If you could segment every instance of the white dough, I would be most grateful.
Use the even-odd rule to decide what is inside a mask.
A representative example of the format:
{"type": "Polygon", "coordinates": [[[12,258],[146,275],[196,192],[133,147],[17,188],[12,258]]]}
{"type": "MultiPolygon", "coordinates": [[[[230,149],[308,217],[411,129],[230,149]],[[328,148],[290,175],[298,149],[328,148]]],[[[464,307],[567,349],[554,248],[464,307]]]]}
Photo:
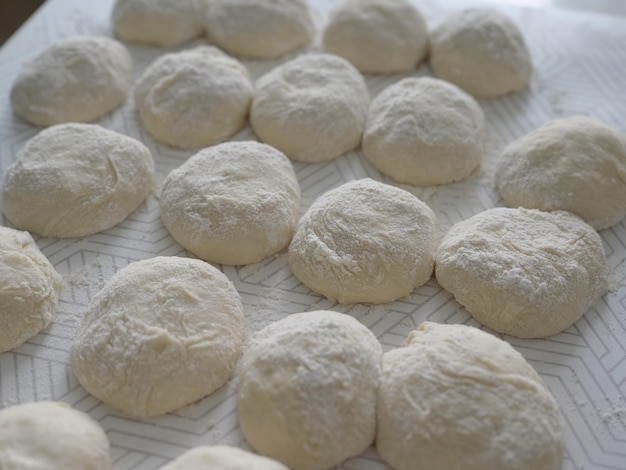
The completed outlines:
{"type": "Polygon", "coordinates": [[[108,470],[112,469],[108,437],[97,422],[84,413],[73,409],[64,403],[50,402],[36,402],[6,408],[0,411],[0,468],[4,470],[108,470]]]}
{"type": "Polygon", "coordinates": [[[205,26],[209,40],[233,55],[256,59],[274,59],[307,46],[313,38],[315,29],[308,0],[209,0],[205,18],[205,26]]]}
{"type": "Polygon", "coordinates": [[[452,82],[474,96],[480,98],[490,98],[521,90],[528,85],[532,72],[532,60],[521,32],[511,20],[496,10],[490,9],[468,9],[452,13],[437,25],[430,33],[430,64],[434,72],[439,78],[452,82]]]}
{"type": "Polygon", "coordinates": [[[427,205],[407,191],[369,179],[363,179],[349,182],[324,194],[315,201],[299,222],[288,252],[289,266],[298,279],[313,290],[341,303],[385,303],[409,294],[412,290],[428,281],[432,275],[438,239],[436,217],[427,205]]]}
{"type": "Polygon", "coordinates": [[[228,56],[218,49],[210,46],[199,46],[192,49],[166,54],[155,60],[146,70],[140,78],[135,91],[135,100],[143,126],[157,141],[175,147],[187,149],[209,146],[223,141],[241,129],[245,122],[252,99],[253,92],[247,69],[238,61],[228,56]]]}
{"type": "Polygon", "coordinates": [[[363,136],[362,151],[367,160],[383,173],[402,183],[426,186],[444,184],[462,180],[471,174],[480,163],[484,149],[484,116],[481,108],[471,96],[454,85],[435,78],[422,77],[404,79],[387,87],[373,100],[363,136]]]}
{"type": "Polygon", "coordinates": [[[575,213],[597,230],[601,230],[617,223],[626,215],[626,135],[618,132],[597,120],[582,116],[574,116],[547,122],[539,128],[511,143],[503,152],[496,175],[497,186],[507,205],[548,210],[562,209],[575,213]]]}
{"type": "Polygon", "coordinates": [[[59,296],[64,284],[62,278],[39,249],[29,233],[0,226],[0,353],[17,347],[49,325],[57,312],[59,296]]]}
{"type": "Polygon", "coordinates": [[[133,80],[133,68],[132,59],[126,48],[119,42],[107,37],[98,37],[78,36],[62,40],[50,46],[24,64],[11,89],[11,104],[15,113],[30,123],[40,126],[48,126],[65,122],[87,122],[92,121],[120,106],[125,100],[133,80]]]}
{"type": "Polygon", "coordinates": [[[241,265],[257,262],[287,246],[294,232],[299,215],[300,197],[300,187],[291,163],[281,152],[267,145],[252,141],[244,142],[229,142],[205,149],[171,172],[164,181],[160,200],[162,221],[177,242],[200,258],[210,262],[234,265],[241,265]]]}
{"type": "Polygon", "coordinates": [[[209,395],[226,383],[233,371],[242,349],[243,333],[243,309],[239,295],[228,278],[213,266],[200,260],[177,257],[157,257],[132,263],[115,274],[93,299],[77,331],[71,354],[72,368],[81,385],[100,400],[130,415],[142,418],[154,416],[172,411],[209,395]]]}
{"type": "Polygon", "coordinates": [[[150,150],[137,140],[92,124],[60,124],[44,130],[27,142],[17,155],[17,160],[6,170],[2,190],[2,206],[4,213],[16,227],[48,237],[79,237],[92,234],[109,228],[120,222],[139,207],[152,190],[154,165],[150,150]]]}
{"type": "Polygon", "coordinates": [[[521,355],[507,343],[481,330],[463,325],[443,325],[425,322],[409,335],[403,347],[388,352],[384,355],[382,377],[378,397],[378,428],[376,443],[379,454],[395,470],[412,470],[417,469],[440,470],[458,469],[473,470],[559,470],[562,464],[563,442],[558,405],[537,374],[521,355]]]}
{"type": "Polygon", "coordinates": [[[485,211],[454,225],[444,237],[436,255],[436,278],[443,288],[449,291],[479,322],[496,331],[524,338],[538,338],[553,335],[572,325],[606,293],[608,286],[608,269],[602,241],[596,231],[575,215],[564,211],[547,212],[531,209],[496,208],[485,211]]]}
{"type": "Polygon", "coordinates": [[[357,147],[360,143],[369,107],[369,96],[363,76],[346,60],[330,54],[306,54],[276,67],[257,81],[255,97],[251,109],[250,120],[253,130],[261,140],[279,149],[293,160],[309,163],[327,161],[357,147]]]}
{"type": "Polygon", "coordinates": [[[227,446],[205,446],[198,447],[186,452],[172,462],[160,468],[160,470],[289,470],[287,467],[277,461],[242,450],[238,448],[227,446]]]}
{"type": "Polygon", "coordinates": [[[373,333],[351,316],[324,310],[290,315],[258,332],[252,339],[242,358],[238,386],[238,412],[242,434],[259,453],[280,461],[293,470],[322,470],[337,466],[346,459],[361,453],[373,443],[376,426],[376,394],[379,383],[382,349],[373,333]]]}
{"type": "Polygon", "coordinates": [[[379,73],[383,74],[403,72],[412,70],[425,58],[428,48],[428,33],[426,23],[422,15],[409,0],[344,0],[331,11],[326,27],[323,32],[323,43],[325,51],[341,56],[350,62],[363,73],[379,73]]]}

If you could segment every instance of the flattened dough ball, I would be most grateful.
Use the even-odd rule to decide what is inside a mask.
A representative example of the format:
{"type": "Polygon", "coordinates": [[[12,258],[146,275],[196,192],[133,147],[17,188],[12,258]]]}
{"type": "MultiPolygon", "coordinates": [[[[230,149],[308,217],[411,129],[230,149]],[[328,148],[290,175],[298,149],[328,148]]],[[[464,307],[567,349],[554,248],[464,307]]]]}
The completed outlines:
{"type": "Polygon", "coordinates": [[[300,221],[289,248],[288,256],[289,266],[299,280],[313,290],[341,303],[385,303],[409,294],[412,290],[429,280],[433,272],[434,258],[438,240],[436,216],[427,205],[407,191],[369,179],[363,179],[350,182],[326,193],[316,200],[300,221]]]}
{"type": "Polygon", "coordinates": [[[521,355],[507,343],[481,330],[463,325],[442,325],[426,322],[410,333],[403,347],[384,354],[381,384],[378,395],[378,428],[376,442],[378,453],[396,470],[411,470],[418,468],[437,470],[460,468],[467,470],[557,470],[561,468],[563,453],[563,442],[558,405],[537,374],[521,355]]]}
{"type": "Polygon", "coordinates": [[[177,242],[200,258],[210,262],[232,265],[240,265],[254,263],[283,249],[290,241],[298,221],[300,201],[300,188],[291,163],[281,152],[265,144],[250,142],[231,142],[204,149],[168,175],[164,182],[160,200],[162,221],[177,242]]]}
{"type": "Polygon", "coordinates": [[[532,73],[532,60],[523,37],[517,26],[507,17],[493,9],[467,9],[450,14],[430,32],[430,64],[435,74],[440,78],[453,83],[478,98],[490,98],[521,90],[527,86],[532,73]]]}
{"type": "Polygon", "coordinates": [[[564,211],[547,212],[525,209],[496,208],[478,214],[453,226],[443,238],[436,256],[436,278],[443,288],[449,291],[479,322],[496,331],[524,338],[539,338],[556,334],[574,323],[606,293],[608,286],[608,266],[601,239],[595,230],[575,215],[564,211]]]}
{"type": "Polygon", "coordinates": [[[404,79],[386,88],[373,100],[363,136],[362,151],[367,160],[383,173],[402,183],[426,186],[444,184],[462,180],[471,174],[480,163],[484,149],[484,116],[481,108],[471,96],[454,85],[435,78],[423,77],[404,79]]]}
{"type": "Polygon", "coordinates": [[[105,37],[97,37],[77,36],[60,41],[52,45],[25,63],[12,86],[10,98],[13,109],[16,114],[30,123],[40,126],[47,126],[67,122],[87,122],[92,121],[120,106],[125,100],[133,81],[133,66],[131,57],[125,46],[115,40],[105,37]]]}
{"type": "Polygon", "coordinates": [[[49,325],[57,312],[59,297],[64,284],[62,278],[39,249],[29,233],[0,226],[0,353],[17,347],[49,325]]]}
{"type": "Polygon", "coordinates": [[[231,375],[242,350],[243,330],[243,309],[239,295],[228,278],[213,266],[200,260],[177,257],[157,257],[132,263],[115,274],[93,299],[77,331],[70,358],[73,370],[81,385],[100,400],[132,416],[143,418],[164,414],[201,399],[224,385],[231,375]]]}
{"type": "Polygon", "coordinates": [[[426,23],[420,12],[407,0],[344,0],[331,11],[327,24],[323,32],[323,44],[326,51],[343,57],[363,73],[379,73],[383,74],[403,72],[412,70],[425,58],[428,47],[428,33],[426,23]]]}
{"type": "Polygon", "coordinates": [[[290,315],[258,332],[252,339],[242,358],[237,392],[239,421],[243,435],[258,452],[282,462],[290,468],[301,470],[320,470],[334,467],[346,459],[361,453],[373,443],[376,425],[376,396],[379,380],[382,349],[374,335],[354,318],[341,313],[326,311],[314,311],[290,315]]]}
{"type": "Polygon", "coordinates": [[[0,468],[8,470],[14,469],[27,470],[110,470],[112,466],[108,439],[100,426],[85,413],[73,409],[64,403],[50,402],[36,402],[6,408],[0,411],[0,468]]]}
{"type": "Polygon", "coordinates": [[[597,230],[601,230],[617,223],[626,215],[626,135],[618,132],[597,120],[582,116],[574,116],[547,122],[539,128],[511,143],[504,151],[496,173],[496,184],[507,205],[548,210],[565,210],[575,213],[597,230]]]}
{"type": "Polygon", "coordinates": [[[252,87],[247,69],[235,59],[228,56],[218,49],[210,46],[199,46],[192,49],[166,54],[155,60],[146,70],[140,78],[135,91],[135,100],[143,126],[156,140],[167,145],[185,149],[209,146],[223,141],[241,129],[246,120],[252,98],[252,87]]]}
{"type": "Polygon", "coordinates": [[[186,452],[172,462],[160,468],[160,470],[289,470],[287,467],[277,461],[237,448],[228,446],[205,446],[198,447],[186,452]]]}
{"type": "Polygon", "coordinates": [[[16,227],[48,237],[81,237],[102,231],[119,223],[140,206],[152,190],[154,165],[150,152],[140,141],[95,125],[85,124],[61,124],[46,129],[27,142],[5,174],[2,189],[3,212],[16,227]]]}
{"type": "Polygon", "coordinates": [[[250,120],[253,130],[261,140],[281,150],[292,160],[311,163],[329,160],[357,147],[360,143],[369,107],[369,96],[363,76],[346,60],[330,54],[306,54],[276,67],[257,81],[255,97],[251,109],[250,120]]]}

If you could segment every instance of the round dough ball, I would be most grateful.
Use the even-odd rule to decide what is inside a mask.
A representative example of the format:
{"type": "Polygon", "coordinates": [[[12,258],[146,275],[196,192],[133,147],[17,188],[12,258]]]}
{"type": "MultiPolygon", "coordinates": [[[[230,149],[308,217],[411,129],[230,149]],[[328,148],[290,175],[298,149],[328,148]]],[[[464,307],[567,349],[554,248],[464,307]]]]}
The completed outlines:
{"type": "Polygon", "coordinates": [[[208,38],[219,47],[234,55],[255,59],[271,59],[280,57],[308,45],[314,37],[315,28],[308,0],[209,0],[205,17],[205,25],[208,38]]]}
{"type": "Polygon", "coordinates": [[[578,217],[566,211],[544,212],[538,210],[498,208],[483,212],[453,226],[443,238],[436,256],[436,277],[441,286],[450,292],[481,323],[498,332],[524,338],[539,338],[556,334],[574,323],[606,293],[608,286],[608,266],[601,239],[593,229],[578,217]]]}
{"type": "Polygon", "coordinates": [[[346,60],[330,54],[307,54],[280,65],[258,80],[250,115],[251,126],[261,140],[279,149],[293,160],[309,163],[327,161],[359,146],[369,107],[369,96],[363,76],[346,60]]]}
{"type": "Polygon", "coordinates": [[[268,145],[250,141],[246,142],[229,142],[205,149],[171,172],[164,181],[160,200],[162,221],[177,242],[197,256],[209,262],[233,265],[240,265],[254,263],[285,248],[291,239],[298,221],[300,201],[300,188],[291,163],[283,154],[268,145]]]}
{"type": "Polygon", "coordinates": [[[463,325],[442,325],[426,322],[410,334],[402,348],[389,351],[384,355],[381,383],[378,395],[378,428],[376,443],[379,454],[396,470],[412,470],[418,468],[433,470],[463,469],[472,470],[560,470],[563,456],[563,439],[558,405],[533,369],[518,352],[507,343],[481,330],[463,325]]]}
{"type": "Polygon", "coordinates": [[[50,324],[57,311],[60,294],[64,284],[62,278],[39,249],[29,233],[0,226],[0,353],[17,347],[40,332],[50,324]]]}
{"type": "Polygon", "coordinates": [[[213,266],[200,260],[177,257],[157,257],[132,263],[115,274],[93,299],[77,331],[71,354],[72,368],[81,385],[100,400],[130,415],[143,418],[164,414],[205,397],[224,385],[231,375],[242,350],[243,332],[243,309],[239,295],[227,277],[213,266]]]}
{"type": "Polygon", "coordinates": [[[362,141],[362,153],[378,170],[399,182],[426,186],[444,184],[462,180],[471,174],[479,165],[484,149],[484,115],[478,103],[469,95],[454,85],[435,78],[405,78],[386,88],[372,102],[362,141]]]}
{"type": "Polygon", "coordinates": [[[101,427],[85,413],[73,409],[64,403],[50,402],[38,402],[9,407],[0,411],[0,468],[8,470],[14,469],[27,470],[110,470],[112,466],[108,439],[101,427]]]}
{"type": "Polygon", "coordinates": [[[140,206],[152,190],[154,163],[149,150],[140,141],[95,125],[85,124],[61,124],[46,129],[27,142],[5,174],[2,190],[3,212],[16,227],[48,237],[80,237],[96,233],[109,228],[120,222],[140,206]]]}
{"type": "Polygon", "coordinates": [[[553,120],[510,144],[504,151],[496,175],[496,184],[507,205],[514,207],[526,207],[550,211],[559,209],[574,212],[597,230],[601,230],[617,223],[626,215],[626,136],[591,118],[580,116],[574,116],[568,118],[553,120]]]}
{"type": "Polygon", "coordinates": [[[413,70],[426,57],[428,46],[428,34],[426,22],[421,14],[409,0],[344,0],[330,13],[328,23],[323,32],[323,43],[325,51],[343,57],[363,73],[395,73],[413,70]]]}
{"type": "Polygon", "coordinates": [[[354,318],[341,313],[326,311],[315,311],[290,315],[258,332],[252,339],[242,358],[238,386],[238,414],[243,435],[258,452],[280,461],[291,468],[301,470],[321,470],[336,466],[349,457],[360,454],[373,443],[376,426],[376,392],[379,384],[382,348],[373,334],[354,318]]]}
{"type": "Polygon", "coordinates": [[[10,97],[13,110],[18,116],[35,125],[46,126],[67,122],[87,122],[92,121],[120,106],[125,100],[133,81],[133,66],[131,56],[125,47],[117,41],[106,37],[87,37],[80,36],[66,39],[52,45],[24,64],[12,87],[10,97]]]}
{"type": "Polygon", "coordinates": [[[238,61],[228,56],[218,49],[210,46],[199,46],[192,49],[166,54],[155,60],[146,70],[140,78],[135,91],[135,100],[143,126],[156,140],[167,145],[184,149],[203,147],[222,142],[240,130],[245,123],[253,95],[252,87],[247,69],[238,61]]]}
{"type": "Polygon", "coordinates": [[[516,25],[508,18],[494,9],[468,9],[453,13],[447,17],[430,32],[430,64],[436,76],[454,83],[477,98],[490,98],[521,90],[528,85],[532,72],[532,61],[523,37],[516,25]]]}
{"type": "Polygon", "coordinates": [[[172,462],[160,468],[160,470],[289,470],[286,466],[274,460],[245,451],[234,447],[226,446],[206,446],[202,447],[198,447],[186,452],[172,462]]]}

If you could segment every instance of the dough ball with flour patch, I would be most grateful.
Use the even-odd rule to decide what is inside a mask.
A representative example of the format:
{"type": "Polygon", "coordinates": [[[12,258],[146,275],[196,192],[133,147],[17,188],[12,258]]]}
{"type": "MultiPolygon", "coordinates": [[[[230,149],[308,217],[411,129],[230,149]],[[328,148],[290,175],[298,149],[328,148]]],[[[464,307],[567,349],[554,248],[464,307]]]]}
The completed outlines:
{"type": "Polygon", "coordinates": [[[265,144],[250,142],[231,142],[204,149],[168,175],[164,182],[160,199],[162,220],[176,241],[200,258],[210,262],[232,265],[240,265],[254,263],[283,249],[290,241],[298,221],[300,201],[300,188],[291,163],[281,152],[265,144]]]}
{"type": "Polygon", "coordinates": [[[29,233],[0,226],[0,353],[17,347],[49,325],[57,312],[59,297],[64,284],[62,278],[39,249],[29,233]]]}
{"type": "Polygon", "coordinates": [[[617,223],[626,215],[626,135],[618,132],[597,120],[582,116],[574,116],[547,122],[539,128],[511,143],[504,151],[496,173],[497,186],[507,205],[514,207],[519,206],[544,210],[566,210],[577,214],[597,230],[601,230],[617,223]]]}
{"type": "Polygon", "coordinates": [[[25,63],[12,86],[10,97],[13,109],[16,114],[30,123],[40,126],[47,126],[67,122],[88,122],[96,119],[118,107],[124,102],[131,87],[133,79],[133,66],[131,56],[123,44],[106,37],[95,37],[79,36],[62,40],[52,45],[25,63]]]}
{"type": "Polygon", "coordinates": [[[369,179],[363,179],[350,182],[328,192],[317,199],[301,219],[289,248],[288,257],[289,265],[298,279],[313,290],[341,303],[385,303],[409,294],[412,290],[428,281],[432,274],[438,239],[436,216],[428,206],[412,194],[399,188],[369,179]]]}
{"type": "Polygon", "coordinates": [[[208,446],[198,447],[186,452],[172,462],[160,468],[160,470],[290,470],[285,466],[277,461],[234,447],[221,446],[208,446]]]}
{"type": "Polygon", "coordinates": [[[242,351],[243,331],[243,309],[239,295],[228,278],[213,266],[200,260],[177,257],[157,257],[132,263],[116,273],[94,297],[77,331],[70,358],[73,370],[81,385],[100,400],[130,415],[143,418],[164,414],[196,401],[210,394],[225,384],[230,377],[242,351]]]}
{"type": "Polygon", "coordinates": [[[344,0],[331,11],[327,24],[323,32],[323,43],[325,51],[344,57],[363,73],[395,73],[409,71],[415,68],[426,56],[428,47],[428,33],[426,23],[420,12],[407,0],[344,0]]]}
{"type": "Polygon", "coordinates": [[[367,160],[383,173],[402,183],[426,186],[444,184],[462,180],[471,174],[480,163],[484,149],[484,117],[482,109],[472,97],[454,85],[435,78],[405,78],[386,88],[373,100],[363,136],[362,151],[367,160]]]}
{"type": "Polygon", "coordinates": [[[43,469],[88,470],[111,470],[112,466],[108,439],[101,427],[85,413],[73,409],[64,403],[50,402],[43,401],[8,407],[0,411],[0,468],[8,470],[14,469],[29,470],[43,469]]]}
{"type": "Polygon", "coordinates": [[[350,63],[340,57],[328,54],[306,54],[276,67],[257,81],[255,97],[251,109],[250,120],[253,130],[261,140],[279,149],[293,160],[304,162],[322,162],[336,157],[359,146],[369,107],[369,97],[364,78],[350,63]]]}
{"type": "Polygon", "coordinates": [[[258,452],[282,462],[290,468],[302,470],[321,470],[336,466],[349,457],[360,454],[373,443],[376,426],[376,394],[379,383],[382,349],[374,334],[354,318],[341,313],[326,311],[313,311],[289,315],[284,319],[274,323],[254,335],[242,357],[237,395],[239,420],[243,435],[258,452]]]}
{"type": "Polygon", "coordinates": [[[135,91],[135,100],[143,126],[159,142],[175,147],[187,149],[207,146],[222,142],[241,129],[245,123],[253,95],[252,87],[247,69],[241,63],[225,54],[217,48],[209,46],[199,46],[194,48],[161,56],[151,64],[140,78],[135,91]]]}
{"type": "Polygon", "coordinates": [[[430,65],[437,76],[455,84],[474,96],[480,98],[490,98],[521,90],[528,85],[532,72],[532,60],[523,37],[517,26],[507,17],[493,9],[467,9],[450,14],[430,32],[430,65]]]}
{"type": "Polygon", "coordinates": [[[572,325],[606,293],[608,286],[608,268],[602,242],[596,231],[577,216],[565,211],[546,212],[528,209],[495,208],[485,211],[454,225],[444,237],[436,255],[436,278],[443,288],[447,290],[481,323],[498,332],[525,338],[538,338],[553,335],[572,325]]]}
{"type": "Polygon", "coordinates": [[[17,155],[17,159],[5,172],[2,190],[2,206],[4,213],[16,227],[48,237],[80,237],[96,233],[109,228],[120,222],[140,206],[152,190],[154,165],[150,150],[137,140],[92,124],[60,124],[44,130],[27,142],[17,155]]]}
{"type": "Polygon", "coordinates": [[[558,405],[537,374],[521,355],[507,343],[481,330],[463,325],[443,325],[425,322],[409,335],[403,347],[387,352],[383,358],[382,378],[378,394],[378,428],[376,442],[378,453],[396,470],[411,470],[418,468],[441,470],[460,468],[467,470],[557,470],[561,468],[563,453],[563,439],[558,405]]]}

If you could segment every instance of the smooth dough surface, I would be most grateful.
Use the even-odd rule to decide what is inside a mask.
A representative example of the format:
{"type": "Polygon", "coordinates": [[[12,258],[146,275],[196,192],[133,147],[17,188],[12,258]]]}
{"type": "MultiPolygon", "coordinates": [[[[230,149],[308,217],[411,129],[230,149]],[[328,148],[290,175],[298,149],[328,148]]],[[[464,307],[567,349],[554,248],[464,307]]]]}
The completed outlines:
{"type": "Polygon", "coordinates": [[[478,98],[490,98],[521,90],[528,85],[533,69],[531,57],[522,34],[516,25],[507,17],[493,9],[468,9],[452,13],[437,25],[430,33],[430,64],[435,74],[440,78],[453,83],[478,98]]]}
{"type": "Polygon", "coordinates": [[[44,130],[27,142],[17,155],[17,159],[5,172],[2,190],[2,211],[16,227],[48,237],[81,237],[102,231],[119,223],[140,206],[153,189],[154,164],[150,151],[140,141],[95,125],[70,123],[57,125],[44,130]]]}
{"type": "Polygon", "coordinates": [[[63,280],[37,246],[29,233],[0,226],[0,353],[17,347],[49,325],[57,312],[59,297],[64,284],[63,280]]]}
{"type": "Polygon", "coordinates": [[[10,97],[13,110],[18,116],[35,125],[46,126],[67,122],[88,122],[96,119],[118,107],[125,101],[133,81],[133,66],[132,59],[125,46],[115,40],[105,37],[89,36],[78,36],[62,40],[52,45],[25,63],[12,86],[10,97]]]}
{"type": "Polygon", "coordinates": [[[204,446],[198,447],[186,452],[172,462],[160,468],[160,470],[290,470],[279,462],[235,447],[225,446],[204,446]]]}
{"type": "Polygon", "coordinates": [[[84,413],[73,409],[64,403],[42,401],[5,408],[0,411],[0,467],[4,470],[108,470],[112,468],[108,438],[97,422],[84,413]]]}
{"type": "Polygon", "coordinates": [[[175,147],[187,149],[209,146],[223,141],[241,129],[246,120],[253,95],[252,86],[247,69],[235,59],[228,56],[218,49],[210,46],[199,46],[194,48],[161,56],[151,64],[140,78],[135,91],[135,100],[143,126],[157,141],[175,147]]]}
{"type": "Polygon", "coordinates": [[[357,147],[360,143],[369,107],[369,97],[364,77],[345,59],[329,54],[305,54],[276,67],[257,81],[255,97],[251,108],[250,119],[253,130],[261,140],[279,149],[293,160],[304,162],[320,162],[329,160],[357,147]]]}
{"type": "Polygon", "coordinates": [[[388,352],[384,355],[381,384],[378,395],[378,414],[377,451],[396,470],[412,470],[419,468],[434,470],[464,469],[469,470],[559,470],[562,464],[563,442],[558,405],[537,374],[521,355],[506,342],[478,329],[463,325],[444,325],[425,322],[409,335],[403,347],[388,352]]]}
{"type": "Polygon", "coordinates": [[[402,183],[426,186],[444,184],[462,180],[471,174],[480,163],[484,149],[484,115],[482,109],[471,96],[454,85],[434,77],[405,78],[387,87],[373,100],[363,136],[362,151],[367,160],[383,173],[402,183]]]}
{"type": "Polygon", "coordinates": [[[360,454],[373,442],[376,425],[376,395],[379,382],[382,349],[374,334],[354,318],[337,312],[313,311],[291,315],[270,325],[253,336],[241,362],[237,395],[239,420],[243,435],[258,452],[282,462],[290,468],[300,470],[321,470],[336,466],[349,457],[360,454]]]}
{"type": "Polygon", "coordinates": [[[343,0],[331,12],[322,36],[323,46],[326,51],[343,57],[363,73],[378,73],[382,74],[403,72],[412,70],[425,58],[428,48],[428,31],[424,18],[409,0],[343,0]]]}
{"type": "Polygon", "coordinates": [[[300,187],[291,163],[281,152],[267,145],[252,141],[242,142],[229,142],[205,149],[171,172],[164,181],[160,199],[161,217],[165,225],[177,242],[200,258],[210,262],[232,265],[240,265],[254,263],[285,248],[292,237],[298,220],[300,201],[300,187]]]}
{"type": "Polygon", "coordinates": [[[574,116],[547,122],[537,129],[511,143],[503,152],[496,174],[496,184],[507,205],[514,207],[524,207],[545,210],[565,210],[575,213],[597,230],[601,230],[617,223],[626,215],[626,135],[618,132],[597,120],[582,116],[574,116]]]}
{"type": "Polygon", "coordinates": [[[346,183],[324,194],[315,201],[299,222],[288,252],[289,266],[298,279],[313,290],[341,303],[385,303],[409,294],[412,290],[428,281],[432,275],[438,239],[436,217],[427,205],[407,191],[369,179],[363,179],[346,183]]]}
{"type": "Polygon", "coordinates": [[[81,385],[92,394],[109,405],[135,417],[144,418],[167,413],[205,397],[224,385],[231,375],[242,350],[243,330],[243,309],[239,295],[230,281],[224,274],[209,264],[199,260],[177,257],[157,257],[132,263],[115,274],[93,299],[77,331],[71,354],[72,368],[81,385]]]}
{"type": "Polygon", "coordinates": [[[539,338],[556,334],[573,324],[606,293],[608,286],[608,269],[602,241],[596,231],[577,216],[565,211],[546,212],[527,209],[496,208],[485,211],[454,225],[444,237],[436,255],[436,277],[441,286],[450,292],[482,324],[498,332],[525,338],[539,338]]]}

